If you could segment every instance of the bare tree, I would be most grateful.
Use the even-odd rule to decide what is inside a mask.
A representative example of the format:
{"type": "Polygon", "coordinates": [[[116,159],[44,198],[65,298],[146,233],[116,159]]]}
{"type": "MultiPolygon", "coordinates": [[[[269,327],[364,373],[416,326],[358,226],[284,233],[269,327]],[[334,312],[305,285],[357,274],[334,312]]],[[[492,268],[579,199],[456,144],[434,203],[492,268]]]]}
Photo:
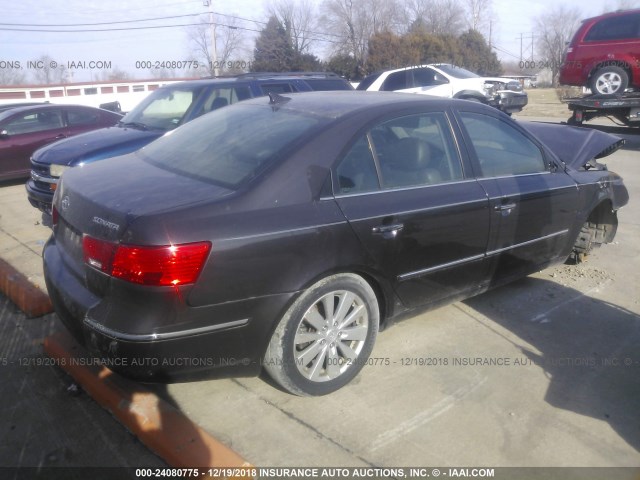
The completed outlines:
{"type": "MultiPolygon", "coordinates": [[[[242,31],[238,28],[236,19],[232,17],[225,17],[224,22],[219,20],[215,30],[216,34],[217,60],[219,70],[230,70],[226,67],[231,60],[233,55],[243,48],[243,39],[242,31]]],[[[205,65],[205,72],[209,75],[213,76],[216,65],[213,64],[213,55],[211,41],[211,27],[208,21],[203,20],[199,25],[188,27],[187,34],[193,55],[197,60],[205,65]]]]}
{"type": "Polygon", "coordinates": [[[65,67],[61,66],[58,68],[52,68],[53,59],[48,55],[42,55],[37,59],[37,63],[42,67],[33,71],[34,81],[38,84],[46,85],[51,84],[66,83],[67,77],[67,72],[65,67]]]}
{"type": "Polygon", "coordinates": [[[325,0],[322,6],[324,13],[323,19],[329,31],[338,36],[342,37],[344,41],[337,44],[336,53],[352,56],[360,69],[366,69],[366,61],[369,38],[374,34],[386,31],[396,31],[401,19],[401,13],[398,2],[394,0],[325,0]]]}
{"type": "Polygon", "coordinates": [[[427,33],[435,35],[459,35],[464,29],[465,23],[463,11],[455,0],[405,0],[405,11],[406,25],[418,25],[427,33]]]}
{"type": "Polygon", "coordinates": [[[603,7],[602,13],[606,13],[618,10],[624,10],[631,9],[640,8],[640,1],[636,0],[618,0],[615,2],[615,6],[609,5],[603,7]]]}
{"type": "Polygon", "coordinates": [[[26,78],[25,74],[18,69],[5,68],[0,70],[0,85],[20,85],[25,83],[26,78]]]}
{"type": "Polygon", "coordinates": [[[295,52],[300,54],[308,52],[312,44],[318,37],[318,33],[321,29],[319,18],[315,4],[310,0],[275,0],[270,6],[268,10],[270,16],[275,16],[285,28],[291,39],[292,46],[295,52]]]}
{"type": "Polygon", "coordinates": [[[562,63],[566,49],[567,42],[569,42],[578,26],[582,14],[578,9],[566,7],[563,5],[557,5],[547,12],[541,15],[535,19],[535,26],[538,37],[538,53],[543,60],[549,64],[552,75],[553,86],[557,85],[559,70],[562,63]]]}
{"type": "Polygon", "coordinates": [[[489,28],[492,17],[492,0],[466,0],[467,10],[467,25],[469,29],[477,31],[484,35],[489,28]]]}

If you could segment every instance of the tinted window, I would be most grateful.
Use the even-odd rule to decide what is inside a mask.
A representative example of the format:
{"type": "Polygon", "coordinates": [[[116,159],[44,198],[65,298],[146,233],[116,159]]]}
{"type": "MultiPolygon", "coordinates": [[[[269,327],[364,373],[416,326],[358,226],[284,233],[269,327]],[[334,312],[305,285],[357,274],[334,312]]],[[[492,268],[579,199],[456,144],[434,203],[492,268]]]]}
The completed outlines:
{"type": "Polygon", "coordinates": [[[535,144],[513,126],[497,118],[481,114],[466,112],[460,112],[461,116],[478,158],[483,177],[490,177],[533,173],[547,171],[542,151],[535,144]]]}
{"type": "Polygon", "coordinates": [[[585,41],[592,41],[611,40],[631,38],[639,38],[640,31],[640,15],[636,14],[632,15],[627,15],[604,19],[594,24],[585,37],[585,41]]]}
{"type": "Polygon", "coordinates": [[[237,102],[251,98],[251,93],[248,86],[241,87],[232,87],[214,88],[207,92],[207,96],[199,108],[198,112],[194,114],[194,117],[207,113],[237,102]]]}
{"type": "Polygon", "coordinates": [[[367,136],[363,135],[353,146],[347,154],[340,162],[337,169],[338,187],[339,193],[360,193],[379,189],[378,176],[376,172],[375,163],[370,147],[367,136]]]}
{"type": "Polygon", "coordinates": [[[391,188],[435,184],[463,179],[461,164],[446,115],[440,112],[434,112],[397,118],[378,125],[370,131],[375,153],[379,163],[383,188],[391,188]]]}
{"type": "Polygon", "coordinates": [[[381,73],[375,73],[366,77],[358,84],[357,89],[358,90],[366,90],[379,78],[380,74],[381,73]]]}
{"type": "Polygon", "coordinates": [[[412,70],[413,80],[413,85],[414,87],[438,85],[448,83],[448,81],[443,75],[439,74],[434,70],[427,68],[420,68],[412,70]]]}
{"type": "Polygon", "coordinates": [[[323,120],[283,109],[273,109],[268,106],[244,106],[240,104],[233,108],[222,108],[188,123],[143,148],[139,153],[151,163],[176,173],[234,188],[257,175],[269,164],[281,156],[286,148],[323,120]]]}
{"type": "Polygon", "coordinates": [[[23,134],[56,129],[64,127],[60,111],[50,109],[45,111],[24,113],[13,118],[1,128],[10,135],[23,134]]]}
{"type": "Polygon", "coordinates": [[[309,86],[312,90],[319,91],[344,90],[352,90],[351,86],[345,80],[335,79],[305,79],[305,81],[309,86]]]}
{"type": "Polygon", "coordinates": [[[289,93],[294,92],[290,84],[284,83],[276,83],[272,84],[265,84],[261,85],[262,90],[265,95],[267,95],[270,93],[274,93],[278,94],[283,93],[289,93]]]}
{"type": "Polygon", "coordinates": [[[69,126],[86,126],[95,125],[99,123],[99,113],[90,110],[78,109],[68,109],[67,112],[67,118],[69,126]]]}
{"type": "Polygon", "coordinates": [[[381,90],[388,91],[392,91],[410,88],[409,83],[407,79],[407,71],[400,71],[391,74],[387,77],[382,86],[381,90]]]}

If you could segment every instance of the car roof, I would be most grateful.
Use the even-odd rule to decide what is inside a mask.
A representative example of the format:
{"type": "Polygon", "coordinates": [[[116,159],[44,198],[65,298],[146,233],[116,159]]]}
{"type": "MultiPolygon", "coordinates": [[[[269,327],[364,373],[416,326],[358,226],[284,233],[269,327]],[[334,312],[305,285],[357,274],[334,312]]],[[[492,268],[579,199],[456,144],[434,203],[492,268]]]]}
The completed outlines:
{"type": "Polygon", "coordinates": [[[75,105],[43,103],[13,107],[4,108],[0,107],[0,121],[13,115],[34,110],[44,110],[58,108],[80,108],[93,110],[97,110],[110,113],[116,113],[110,111],[94,107],[83,105],[75,105]]]}
{"type": "Polygon", "coordinates": [[[606,18],[621,16],[636,14],[640,14],[640,9],[628,9],[623,10],[618,10],[600,15],[595,16],[587,18],[582,21],[583,24],[594,21],[599,20],[606,18]]]}
{"type": "Polygon", "coordinates": [[[296,80],[319,79],[332,79],[348,81],[336,74],[331,72],[256,72],[254,73],[248,73],[235,76],[204,77],[199,79],[178,82],[165,85],[160,88],[169,88],[178,86],[183,87],[191,87],[207,85],[236,84],[249,84],[254,81],[277,80],[296,80]]]}
{"type": "Polygon", "coordinates": [[[307,92],[289,93],[255,98],[241,102],[237,105],[270,105],[274,108],[278,108],[330,118],[337,118],[363,110],[373,108],[384,110],[387,106],[389,111],[399,110],[422,105],[442,108],[459,103],[459,100],[426,95],[418,95],[409,93],[387,92],[343,91],[318,91],[314,92],[307,92]]]}

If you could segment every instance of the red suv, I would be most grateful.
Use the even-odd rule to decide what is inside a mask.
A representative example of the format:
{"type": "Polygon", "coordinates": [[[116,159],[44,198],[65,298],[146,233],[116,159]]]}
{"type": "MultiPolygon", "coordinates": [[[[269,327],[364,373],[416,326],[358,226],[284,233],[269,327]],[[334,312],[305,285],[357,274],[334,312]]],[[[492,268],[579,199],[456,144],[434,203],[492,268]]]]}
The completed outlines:
{"type": "Polygon", "coordinates": [[[584,20],[569,45],[564,63],[561,68],[559,80],[562,85],[588,86],[594,94],[612,94],[621,93],[630,87],[640,87],[640,10],[627,10],[610,13],[584,20]]]}

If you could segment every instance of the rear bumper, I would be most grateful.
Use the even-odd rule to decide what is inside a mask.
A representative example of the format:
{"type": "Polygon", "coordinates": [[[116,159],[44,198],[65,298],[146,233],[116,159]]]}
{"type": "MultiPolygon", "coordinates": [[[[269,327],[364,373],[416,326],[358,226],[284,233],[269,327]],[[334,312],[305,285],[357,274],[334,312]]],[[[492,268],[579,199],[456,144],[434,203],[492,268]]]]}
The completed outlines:
{"type": "Polygon", "coordinates": [[[204,307],[190,307],[184,300],[189,292],[172,292],[172,288],[159,292],[126,298],[118,293],[118,287],[110,287],[106,299],[92,293],[69,267],[52,236],[45,246],[43,253],[45,280],[54,309],[63,323],[76,339],[86,347],[92,358],[99,359],[101,364],[127,377],[147,382],[169,382],[233,376],[255,376],[261,372],[263,355],[270,338],[274,323],[294,294],[286,294],[204,307]]]}

